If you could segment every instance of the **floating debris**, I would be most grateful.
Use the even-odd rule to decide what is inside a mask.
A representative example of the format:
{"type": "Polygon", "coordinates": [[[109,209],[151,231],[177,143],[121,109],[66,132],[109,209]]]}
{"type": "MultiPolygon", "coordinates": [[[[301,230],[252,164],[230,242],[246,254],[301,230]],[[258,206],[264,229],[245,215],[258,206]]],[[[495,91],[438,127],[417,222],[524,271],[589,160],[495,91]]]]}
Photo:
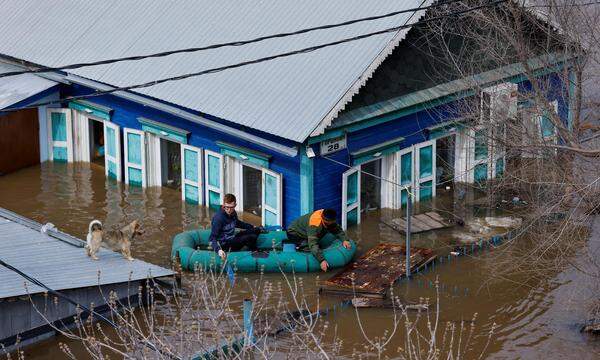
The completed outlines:
{"type": "MultiPolygon", "coordinates": [[[[450,227],[452,225],[437,212],[427,212],[427,213],[415,215],[411,216],[411,233],[417,233],[450,227]]],[[[401,218],[396,218],[391,220],[391,224],[385,224],[391,227],[400,232],[405,232],[407,224],[406,221],[406,216],[401,218]]]]}
{"type": "Polygon", "coordinates": [[[493,227],[513,228],[517,228],[521,226],[522,224],[522,220],[521,218],[509,217],[485,217],[485,222],[489,225],[493,227]]]}
{"type": "Polygon", "coordinates": [[[394,301],[390,298],[385,299],[368,297],[358,297],[352,299],[352,305],[357,308],[391,308],[411,310],[423,311],[428,309],[428,304],[419,304],[415,303],[411,304],[404,304],[399,301],[394,301]]]}
{"type": "MultiPolygon", "coordinates": [[[[328,293],[348,296],[355,292],[364,296],[381,297],[385,297],[387,289],[396,281],[406,274],[405,264],[406,247],[397,244],[382,243],[370,250],[365,254],[354,262],[350,263],[345,269],[328,280],[324,281],[321,290],[328,293]]],[[[431,249],[417,248],[411,248],[410,262],[411,264],[411,272],[421,267],[434,260],[435,256],[431,249]]]]}

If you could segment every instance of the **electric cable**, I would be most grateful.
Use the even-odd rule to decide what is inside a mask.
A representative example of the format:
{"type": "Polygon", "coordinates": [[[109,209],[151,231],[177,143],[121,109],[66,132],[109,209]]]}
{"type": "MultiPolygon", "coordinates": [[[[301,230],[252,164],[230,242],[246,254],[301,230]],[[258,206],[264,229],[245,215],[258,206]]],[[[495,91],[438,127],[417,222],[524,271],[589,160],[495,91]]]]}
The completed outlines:
{"type": "Polygon", "coordinates": [[[366,17],[355,19],[333,24],[323,25],[292,31],[263,36],[247,40],[240,40],[215,44],[199,47],[194,47],[142,55],[129,56],[109,59],[98,61],[93,61],[66,65],[55,67],[48,67],[42,66],[36,69],[9,72],[0,74],[0,78],[30,73],[36,73],[51,72],[75,69],[85,67],[110,64],[120,62],[141,60],[151,58],[155,58],[164,57],[176,54],[186,53],[190,53],[226,47],[236,47],[264,41],[270,39],[283,38],[317,31],[346,26],[354,24],[382,19],[405,13],[413,12],[412,18],[416,12],[451,4],[463,0],[450,0],[437,2],[427,6],[423,6],[424,0],[418,8],[414,8],[391,12],[385,14],[366,17]]]}
{"type": "Polygon", "coordinates": [[[42,102],[29,106],[2,109],[2,111],[14,111],[61,103],[65,101],[81,100],[114,93],[117,92],[150,87],[168,82],[182,80],[203,75],[217,73],[227,70],[287,57],[308,53],[321,49],[346,43],[360,40],[374,36],[401,30],[405,28],[440,20],[446,18],[465,14],[474,11],[498,5],[509,0],[497,0],[488,4],[472,7],[440,16],[418,21],[409,25],[403,25],[385,29],[352,37],[295,50],[233,64],[218,67],[205,70],[151,81],[122,87],[115,87],[108,90],[96,91],[90,94],[82,95],[70,96],[56,100],[42,102]]]}

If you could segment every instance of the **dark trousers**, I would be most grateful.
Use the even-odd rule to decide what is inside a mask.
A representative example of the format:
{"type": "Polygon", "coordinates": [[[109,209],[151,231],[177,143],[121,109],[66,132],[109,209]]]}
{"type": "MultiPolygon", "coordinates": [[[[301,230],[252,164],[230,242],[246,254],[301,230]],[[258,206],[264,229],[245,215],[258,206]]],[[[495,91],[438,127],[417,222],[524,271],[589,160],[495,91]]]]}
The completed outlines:
{"type": "Polygon", "coordinates": [[[257,241],[259,230],[243,230],[245,231],[238,232],[232,240],[225,242],[221,244],[222,249],[227,252],[236,251],[240,251],[245,245],[252,251],[257,250],[257,241]]]}
{"type": "Polygon", "coordinates": [[[304,238],[299,236],[294,233],[288,231],[286,232],[287,236],[287,241],[283,241],[286,243],[293,243],[298,247],[302,247],[307,245],[307,238],[304,238]]]}

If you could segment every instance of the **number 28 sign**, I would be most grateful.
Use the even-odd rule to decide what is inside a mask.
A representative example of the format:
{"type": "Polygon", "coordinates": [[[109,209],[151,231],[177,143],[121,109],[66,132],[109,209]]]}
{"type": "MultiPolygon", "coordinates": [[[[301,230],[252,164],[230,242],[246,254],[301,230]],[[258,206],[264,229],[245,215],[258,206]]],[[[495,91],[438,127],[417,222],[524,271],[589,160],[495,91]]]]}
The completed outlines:
{"type": "Polygon", "coordinates": [[[320,143],[320,153],[321,155],[325,155],[336,152],[338,151],[346,148],[346,135],[339,137],[327,140],[324,141],[320,143]]]}

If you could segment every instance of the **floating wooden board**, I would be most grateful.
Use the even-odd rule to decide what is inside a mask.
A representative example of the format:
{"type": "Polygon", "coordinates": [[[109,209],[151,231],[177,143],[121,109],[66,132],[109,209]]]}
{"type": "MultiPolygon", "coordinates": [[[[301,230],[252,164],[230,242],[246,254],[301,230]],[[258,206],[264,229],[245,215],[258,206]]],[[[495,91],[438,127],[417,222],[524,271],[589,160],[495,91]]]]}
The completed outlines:
{"type": "MultiPolygon", "coordinates": [[[[406,274],[405,265],[406,261],[405,252],[405,247],[398,244],[382,243],[370,250],[360,258],[346,266],[342,271],[331,278],[323,282],[321,290],[326,293],[345,296],[357,294],[368,297],[385,297],[387,291],[391,285],[406,274]]],[[[431,261],[435,258],[431,249],[415,248],[411,248],[411,271],[418,268],[431,261]]]]}
{"type": "MultiPolygon", "coordinates": [[[[418,233],[433,230],[449,227],[452,225],[436,212],[427,212],[427,213],[415,215],[411,216],[411,233],[418,233]]],[[[401,218],[396,218],[391,220],[391,224],[386,224],[393,228],[397,231],[402,232],[406,232],[406,217],[401,218]]]]}
{"type": "Polygon", "coordinates": [[[396,309],[404,308],[408,310],[421,310],[423,311],[428,309],[428,306],[425,304],[418,304],[416,303],[406,304],[399,302],[395,302],[390,298],[384,299],[380,298],[364,297],[357,297],[352,299],[352,305],[357,308],[398,308],[396,309]]]}

